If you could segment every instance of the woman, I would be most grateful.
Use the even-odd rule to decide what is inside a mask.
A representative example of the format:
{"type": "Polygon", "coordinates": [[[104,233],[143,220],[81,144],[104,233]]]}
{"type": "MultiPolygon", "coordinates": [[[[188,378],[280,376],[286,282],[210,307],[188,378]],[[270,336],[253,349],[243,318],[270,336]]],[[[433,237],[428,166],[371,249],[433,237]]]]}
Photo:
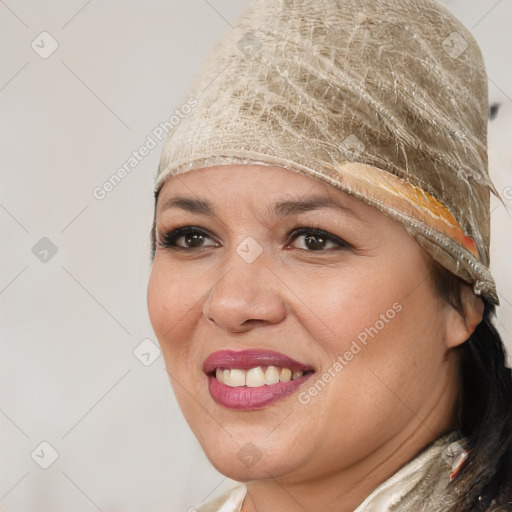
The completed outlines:
{"type": "Polygon", "coordinates": [[[261,0],[251,5],[213,50],[183,102],[188,111],[166,140],[155,186],[154,260],[148,288],[149,315],[164,356],[169,378],[186,419],[212,464],[223,474],[244,484],[200,510],[245,511],[487,511],[512,510],[512,381],[499,336],[490,320],[499,301],[489,267],[489,200],[494,188],[488,175],[486,145],[487,85],[482,55],[470,34],[448,11],[432,1],[308,0],[300,2],[261,0]]]}

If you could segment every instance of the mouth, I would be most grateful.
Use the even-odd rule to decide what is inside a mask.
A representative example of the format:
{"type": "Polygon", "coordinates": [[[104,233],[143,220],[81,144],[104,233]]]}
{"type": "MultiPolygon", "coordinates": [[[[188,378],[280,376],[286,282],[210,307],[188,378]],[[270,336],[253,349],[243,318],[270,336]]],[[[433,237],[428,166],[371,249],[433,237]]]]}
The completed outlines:
{"type": "Polygon", "coordinates": [[[229,369],[225,368],[219,368],[207,375],[213,376],[222,383],[231,387],[238,387],[245,386],[254,388],[264,386],[274,385],[280,382],[285,383],[292,380],[296,380],[309,372],[301,370],[292,372],[290,368],[282,368],[274,366],[258,366],[247,370],[236,368],[229,369]]]}
{"type": "Polygon", "coordinates": [[[225,350],[213,353],[204,361],[203,370],[208,378],[209,390],[213,399],[222,406],[233,409],[256,409],[265,407],[277,400],[289,395],[296,391],[315,371],[313,367],[296,361],[278,352],[258,350],[232,351],[225,350]]]}

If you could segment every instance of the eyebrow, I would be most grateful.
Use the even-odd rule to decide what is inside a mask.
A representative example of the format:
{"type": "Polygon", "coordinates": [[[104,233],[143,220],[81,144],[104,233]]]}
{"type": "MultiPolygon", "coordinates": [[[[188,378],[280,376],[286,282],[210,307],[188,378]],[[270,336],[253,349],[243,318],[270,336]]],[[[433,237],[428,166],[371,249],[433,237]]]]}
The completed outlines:
{"type": "MultiPolygon", "coordinates": [[[[343,204],[332,197],[320,195],[311,195],[307,196],[301,196],[294,199],[279,201],[265,209],[265,213],[273,218],[283,217],[290,215],[302,213],[323,208],[327,208],[342,212],[351,216],[359,220],[363,220],[354,210],[343,204]]],[[[206,199],[199,199],[182,196],[176,196],[165,202],[161,207],[161,211],[173,208],[178,208],[190,212],[206,216],[217,217],[215,209],[210,201],[206,199]]]]}

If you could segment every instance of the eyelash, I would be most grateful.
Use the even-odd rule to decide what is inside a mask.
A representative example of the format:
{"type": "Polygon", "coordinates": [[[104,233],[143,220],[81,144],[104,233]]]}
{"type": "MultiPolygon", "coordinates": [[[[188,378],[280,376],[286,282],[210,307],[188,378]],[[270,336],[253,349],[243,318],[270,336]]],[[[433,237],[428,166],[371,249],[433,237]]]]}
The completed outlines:
{"type": "MultiPolygon", "coordinates": [[[[193,251],[202,249],[209,246],[201,247],[182,247],[177,245],[176,242],[181,237],[191,234],[196,234],[205,235],[209,238],[211,238],[209,234],[202,228],[187,225],[173,229],[163,235],[157,244],[164,249],[170,249],[176,251],[193,251]]],[[[323,239],[328,242],[333,242],[339,245],[339,249],[352,249],[353,247],[346,241],[321,229],[318,226],[307,223],[302,223],[301,227],[293,230],[290,234],[288,238],[287,244],[302,236],[309,234],[323,239]]],[[[300,249],[309,252],[322,252],[331,251],[334,249],[324,249],[314,250],[300,249]]]]}

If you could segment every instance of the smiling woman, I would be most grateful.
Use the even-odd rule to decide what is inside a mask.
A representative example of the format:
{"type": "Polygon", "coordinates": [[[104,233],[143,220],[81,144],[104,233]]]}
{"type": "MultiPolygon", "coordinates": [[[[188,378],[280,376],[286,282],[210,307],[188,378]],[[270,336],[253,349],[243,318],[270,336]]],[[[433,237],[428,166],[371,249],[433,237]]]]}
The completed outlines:
{"type": "Polygon", "coordinates": [[[148,287],[148,309],[176,397],[187,421],[212,464],[222,473],[244,484],[200,509],[206,511],[443,511],[458,512],[507,510],[512,499],[511,373],[505,366],[503,346],[491,320],[498,299],[489,267],[489,197],[494,188],[488,175],[486,148],[487,96],[485,71],[478,47],[468,32],[449,12],[432,1],[375,0],[281,2],[260,0],[251,5],[213,50],[187,95],[197,98],[197,107],[168,135],[156,181],[152,269],[148,287]]]}

